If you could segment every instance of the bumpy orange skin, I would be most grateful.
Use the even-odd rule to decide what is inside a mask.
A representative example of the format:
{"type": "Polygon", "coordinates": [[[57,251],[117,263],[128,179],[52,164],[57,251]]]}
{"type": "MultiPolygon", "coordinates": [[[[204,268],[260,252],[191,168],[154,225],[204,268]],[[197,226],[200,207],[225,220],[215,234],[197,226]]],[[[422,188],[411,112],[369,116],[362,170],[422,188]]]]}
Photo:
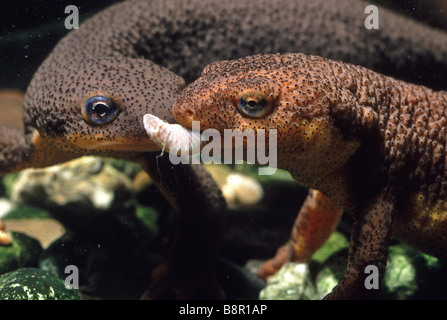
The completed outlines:
{"type": "Polygon", "coordinates": [[[201,129],[213,128],[222,132],[226,129],[276,129],[278,134],[278,166],[289,171],[299,183],[322,192],[341,208],[352,213],[355,220],[347,274],[331,297],[350,296],[360,290],[364,266],[374,263],[383,272],[386,261],[388,241],[392,231],[395,235],[417,247],[439,256],[446,255],[447,210],[444,200],[447,194],[446,150],[445,149],[447,92],[437,92],[390,78],[361,67],[304,54],[253,55],[233,61],[223,61],[208,65],[200,78],[186,88],[173,105],[173,115],[180,124],[190,128],[192,121],[200,121],[201,129]],[[260,118],[253,118],[240,108],[240,98],[248,92],[254,92],[265,97],[270,111],[260,118]]]}

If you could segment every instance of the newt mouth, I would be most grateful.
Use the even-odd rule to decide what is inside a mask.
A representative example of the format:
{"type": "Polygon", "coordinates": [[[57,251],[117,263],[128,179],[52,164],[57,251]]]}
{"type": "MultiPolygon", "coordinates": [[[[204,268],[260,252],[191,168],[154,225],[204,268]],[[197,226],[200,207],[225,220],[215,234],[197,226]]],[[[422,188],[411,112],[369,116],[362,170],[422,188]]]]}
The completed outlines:
{"type": "Polygon", "coordinates": [[[148,137],[134,138],[126,137],[114,138],[113,140],[106,138],[101,134],[86,136],[76,135],[71,135],[65,138],[51,138],[51,144],[64,151],[79,153],[77,152],[100,153],[129,152],[152,152],[159,151],[162,149],[148,137]]]}
{"type": "Polygon", "coordinates": [[[148,135],[154,143],[155,143],[162,149],[174,154],[181,155],[191,154],[200,151],[202,143],[200,133],[200,128],[194,131],[177,124],[170,124],[151,114],[146,114],[143,118],[144,127],[148,135]]]}

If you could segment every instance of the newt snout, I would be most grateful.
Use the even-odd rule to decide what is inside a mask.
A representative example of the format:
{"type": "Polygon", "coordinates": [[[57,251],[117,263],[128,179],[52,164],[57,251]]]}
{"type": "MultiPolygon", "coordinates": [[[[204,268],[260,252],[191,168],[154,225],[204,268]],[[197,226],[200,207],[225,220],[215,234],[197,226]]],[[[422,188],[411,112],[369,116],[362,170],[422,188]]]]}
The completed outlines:
{"type": "Polygon", "coordinates": [[[192,102],[187,102],[181,105],[180,106],[179,104],[177,108],[175,108],[176,112],[174,113],[174,109],[173,110],[173,114],[174,114],[176,118],[181,119],[182,123],[185,128],[192,129],[192,123],[198,120],[194,120],[196,119],[196,112],[193,110],[197,109],[196,107],[192,107],[192,102]]]}

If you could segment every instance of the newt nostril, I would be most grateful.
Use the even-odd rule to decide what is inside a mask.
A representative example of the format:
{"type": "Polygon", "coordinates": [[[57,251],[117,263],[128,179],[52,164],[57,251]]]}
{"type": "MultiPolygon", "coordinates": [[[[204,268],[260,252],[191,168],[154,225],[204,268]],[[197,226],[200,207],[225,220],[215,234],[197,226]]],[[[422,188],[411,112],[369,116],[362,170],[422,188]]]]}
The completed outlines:
{"type": "Polygon", "coordinates": [[[194,115],[194,111],[188,108],[184,110],[184,115],[188,118],[192,118],[194,115]]]}
{"type": "Polygon", "coordinates": [[[186,104],[174,104],[172,111],[174,118],[179,124],[185,127],[190,127],[191,123],[195,120],[196,115],[193,107],[186,104]]]}

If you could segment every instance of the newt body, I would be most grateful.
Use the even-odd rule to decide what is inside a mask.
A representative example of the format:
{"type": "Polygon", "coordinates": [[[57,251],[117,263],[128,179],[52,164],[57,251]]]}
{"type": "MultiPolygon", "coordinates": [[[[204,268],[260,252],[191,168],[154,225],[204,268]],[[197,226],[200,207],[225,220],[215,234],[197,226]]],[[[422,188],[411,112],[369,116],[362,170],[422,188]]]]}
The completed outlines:
{"type": "Polygon", "coordinates": [[[160,150],[146,135],[141,120],[144,114],[151,113],[168,122],[175,122],[170,112],[172,103],[185,83],[197,77],[204,66],[214,60],[234,58],[256,53],[306,50],[310,53],[342,59],[419,80],[419,76],[435,85],[444,85],[447,72],[447,36],[443,33],[382,9],[380,13],[381,29],[371,33],[364,28],[364,8],[368,4],[360,1],[316,0],[309,1],[259,0],[221,0],[215,1],[187,0],[130,0],[112,6],[87,20],[61,40],[37,71],[27,89],[24,106],[24,129],[0,127],[0,173],[4,174],[30,167],[45,167],[86,154],[95,154],[120,157],[141,161],[166,196],[180,213],[182,228],[171,261],[175,261],[176,269],[170,268],[170,276],[159,281],[176,292],[178,297],[192,297],[196,281],[215,290],[209,297],[223,297],[210,274],[217,254],[217,244],[223,218],[224,206],[220,193],[208,174],[200,166],[171,166],[166,157],[155,160],[160,150]],[[408,34],[408,30],[417,30],[417,36],[408,34]],[[184,277],[185,270],[197,270],[184,277]],[[184,188],[184,181],[193,188],[184,188]],[[436,78],[432,78],[433,72],[438,72],[436,78]]]}
{"type": "MultiPolygon", "coordinates": [[[[446,256],[447,209],[446,204],[447,188],[446,151],[447,91],[436,91],[381,75],[365,68],[345,63],[302,54],[257,55],[236,60],[216,62],[206,67],[201,77],[183,90],[173,106],[173,114],[179,124],[191,129],[192,121],[200,121],[200,129],[214,128],[223,133],[223,129],[274,129],[277,133],[278,167],[288,170],[299,184],[321,191],[341,208],[351,213],[354,219],[347,273],[330,297],[355,297],[363,292],[364,269],[368,265],[376,265],[382,273],[385,267],[388,243],[391,233],[422,250],[438,256],[446,256]]],[[[331,226],[338,217],[327,217],[331,226]]],[[[320,223],[327,223],[321,218],[320,223]]]]}

